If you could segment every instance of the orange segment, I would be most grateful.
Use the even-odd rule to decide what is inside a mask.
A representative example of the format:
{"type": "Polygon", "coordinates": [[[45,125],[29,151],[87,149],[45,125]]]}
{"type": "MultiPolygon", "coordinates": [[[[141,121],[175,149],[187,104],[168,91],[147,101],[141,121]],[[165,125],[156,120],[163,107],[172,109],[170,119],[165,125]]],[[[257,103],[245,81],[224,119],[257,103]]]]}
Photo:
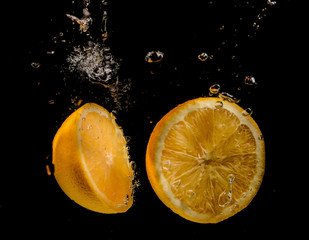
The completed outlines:
{"type": "Polygon", "coordinates": [[[263,177],[265,157],[264,142],[261,137],[261,133],[257,125],[251,117],[242,115],[243,110],[237,104],[226,102],[216,98],[199,98],[187,102],[177,107],[164,116],[156,126],[152,133],[147,147],[146,162],[147,173],[151,184],[156,193],[165,205],[181,216],[192,221],[203,223],[213,223],[221,221],[235,214],[248,205],[256,193],[261,183],[263,177]]]}
{"type": "Polygon", "coordinates": [[[55,177],[62,190],[73,200],[84,207],[97,212],[106,213],[126,212],[133,203],[132,188],[133,171],[129,165],[129,157],[124,136],[122,131],[115,122],[114,116],[101,106],[93,103],[87,103],[69,116],[59,129],[55,136],[53,143],[53,162],[55,169],[55,177]]]}

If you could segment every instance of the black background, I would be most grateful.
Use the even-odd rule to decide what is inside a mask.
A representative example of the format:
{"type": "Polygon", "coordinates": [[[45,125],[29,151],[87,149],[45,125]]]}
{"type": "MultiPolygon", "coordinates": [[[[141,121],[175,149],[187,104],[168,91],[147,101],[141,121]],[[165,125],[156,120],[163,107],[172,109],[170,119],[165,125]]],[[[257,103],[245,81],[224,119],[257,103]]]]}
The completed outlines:
{"type": "MultiPolygon", "coordinates": [[[[120,73],[123,78],[131,78],[132,89],[120,104],[129,105],[124,109],[118,109],[107,96],[108,92],[103,88],[75,75],[70,78],[65,70],[65,60],[74,45],[84,44],[88,40],[64,14],[68,13],[81,17],[83,6],[78,1],[46,1],[16,2],[4,7],[6,20],[3,32],[5,61],[3,71],[3,130],[6,134],[6,142],[1,159],[1,177],[0,218],[5,224],[0,226],[4,230],[11,226],[27,235],[58,234],[96,234],[105,239],[115,239],[132,236],[136,238],[159,237],[166,239],[173,236],[184,238],[203,237],[226,237],[276,235],[282,233],[300,233],[293,224],[299,212],[294,207],[302,202],[297,189],[297,174],[304,144],[302,140],[306,94],[305,77],[301,74],[304,50],[304,17],[299,10],[301,6],[296,1],[278,0],[276,5],[271,7],[264,1],[189,1],[181,3],[177,1],[110,1],[108,9],[110,36],[108,42],[115,56],[122,59],[120,73]],[[266,171],[262,185],[257,195],[248,207],[231,218],[215,225],[189,222],[170,211],[156,196],[147,179],[144,158],[147,142],[155,123],[168,111],[185,100],[208,95],[208,87],[214,83],[220,83],[222,90],[241,98],[240,106],[251,107],[254,111],[253,116],[264,135],[266,146],[266,171]],[[70,98],[77,96],[85,102],[93,101],[105,106],[109,111],[116,110],[117,123],[123,128],[125,135],[130,137],[129,145],[131,160],[136,163],[140,187],[136,190],[134,204],[126,214],[106,215],[89,211],[77,205],[62,192],[53,177],[46,174],[45,166],[51,162],[51,145],[53,137],[61,123],[74,109],[70,98]],[[147,64],[144,59],[147,51],[158,50],[164,52],[164,59],[159,64],[147,64]],[[257,87],[245,86],[242,81],[246,75],[254,76],[258,83],[257,87]],[[203,51],[214,58],[201,63],[196,56],[203,51]],[[54,43],[52,39],[62,31],[67,43],[54,43]],[[267,13],[260,21],[256,18],[264,7],[267,13]],[[31,62],[38,62],[42,65],[37,70],[31,66],[31,62]],[[252,25],[255,21],[261,26],[257,31],[252,25]],[[54,49],[55,55],[45,54],[54,49]],[[64,84],[64,77],[71,79],[64,84]],[[54,104],[47,103],[52,99],[54,104]]],[[[98,27],[100,10],[95,3],[91,3],[89,9],[94,19],[94,24],[90,30],[93,41],[99,41],[98,27]]]]}

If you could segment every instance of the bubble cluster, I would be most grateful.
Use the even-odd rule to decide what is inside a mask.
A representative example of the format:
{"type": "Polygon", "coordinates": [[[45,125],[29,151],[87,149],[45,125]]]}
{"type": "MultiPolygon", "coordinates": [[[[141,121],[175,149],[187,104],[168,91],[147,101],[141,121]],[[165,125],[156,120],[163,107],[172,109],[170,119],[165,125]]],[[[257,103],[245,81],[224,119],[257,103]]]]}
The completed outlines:
{"type": "Polygon", "coordinates": [[[81,45],[74,47],[73,51],[69,55],[66,60],[69,64],[69,70],[72,72],[76,71],[80,73],[85,75],[91,81],[96,82],[100,82],[104,84],[108,84],[111,79],[116,78],[119,67],[119,63],[116,59],[112,54],[109,47],[92,41],[89,41],[87,45],[81,46],[81,45]]]}

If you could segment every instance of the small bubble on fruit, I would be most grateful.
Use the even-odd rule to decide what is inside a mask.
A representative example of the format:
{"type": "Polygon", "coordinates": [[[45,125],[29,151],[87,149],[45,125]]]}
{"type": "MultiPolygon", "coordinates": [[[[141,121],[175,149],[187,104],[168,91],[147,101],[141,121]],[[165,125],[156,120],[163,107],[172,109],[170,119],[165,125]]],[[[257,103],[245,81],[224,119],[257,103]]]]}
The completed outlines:
{"type": "Polygon", "coordinates": [[[188,189],[186,193],[187,197],[192,198],[196,196],[194,195],[196,195],[194,191],[190,189],[189,191],[188,189]]]}
{"type": "Polygon", "coordinates": [[[178,188],[181,184],[181,180],[179,179],[180,180],[175,180],[172,184],[172,185],[174,188],[178,188]]]}
{"type": "Polygon", "coordinates": [[[215,103],[215,107],[218,108],[222,108],[223,106],[223,102],[222,101],[218,101],[215,103]]]}
{"type": "Polygon", "coordinates": [[[230,102],[232,103],[236,103],[240,102],[240,99],[239,99],[232,95],[226,92],[223,92],[219,94],[219,98],[220,98],[224,101],[230,102]]]}
{"type": "Polygon", "coordinates": [[[171,166],[171,164],[170,160],[165,160],[164,162],[163,160],[163,164],[162,168],[167,171],[170,170],[171,166]]]}
{"type": "Polygon", "coordinates": [[[242,111],[242,115],[245,116],[251,116],[253,112],[254,111],[250,108],[246,108],[246,109],[242,111]]]}

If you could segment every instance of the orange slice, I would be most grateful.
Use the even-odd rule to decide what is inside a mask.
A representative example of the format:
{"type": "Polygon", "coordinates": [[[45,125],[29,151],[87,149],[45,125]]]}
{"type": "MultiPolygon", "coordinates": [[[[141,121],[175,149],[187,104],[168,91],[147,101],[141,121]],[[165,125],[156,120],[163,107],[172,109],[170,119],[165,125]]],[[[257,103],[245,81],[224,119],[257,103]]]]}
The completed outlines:
{"type": "Polygon", "coordinates": [[[64,122],[55,135],[53,142],[53,154],[54,174],[57,181],[62,190],[73,200],[80,205],[91,210],[102,213],[117,213],[127,211],[131,206],[133,201],[132,190],[132,185],[133,171],[130,166],[128,152],[125,139],[122,131],[115,121],[115,117],[104,108],[94,103],[87,103],[71,114],[64,122]]]}
{"type": "Polygon", "coordinates": [[[236,104],[217,98],[198,98],[179,105],[164,116],[155,127],[149,139],[146,156],[146,168],[149,180],[154,190],[163,203],[173,211],[188,220],[201,223],[216,223],[228,218],[245,208],[249,204],[256,194],[262,181],[265,165],[265,157],[264,140],[258,126],[249,114],[236,104]]]}

